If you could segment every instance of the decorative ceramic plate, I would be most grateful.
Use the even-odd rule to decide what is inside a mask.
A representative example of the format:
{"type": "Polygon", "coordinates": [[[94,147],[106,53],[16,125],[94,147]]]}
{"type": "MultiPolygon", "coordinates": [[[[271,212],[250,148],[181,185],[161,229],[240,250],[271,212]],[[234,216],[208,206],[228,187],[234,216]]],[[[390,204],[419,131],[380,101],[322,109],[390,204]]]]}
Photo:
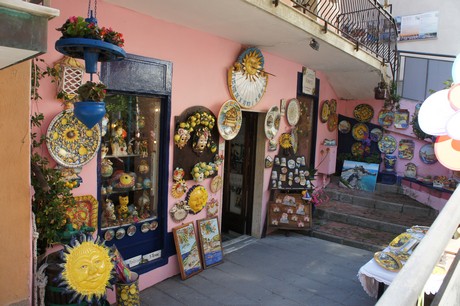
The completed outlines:
{"type": "Polygon", "coordinates": [[[399,235],[392,240],[389,245],[390,249],[394,251],[402,249],[405,244],[410,241],[412,236],[411,235],[411,234],[406,232],[399,235]]]}
{"type": "Polygon", "coordinates": [[[147,233],[150,229],[150,225],[147,221],[146,223],[143,223],[141,227],[141,232],[143,233],[147,233]]]}
{"type": "Polygon", "coordinates": [[[398,157],[401,159],[408,159],[408,160],[412,159],[414,155],[414,151],[415,145],[414,141],[410,139],[401,139],[399,142],[398,153],[398,157]]]}
{"type": "Polygon", "coordinates": [[[137,229],[135,225],[130,225],[127,230],[127,234],[128,236],[132,236],[136,233],[137,229]]]}
{"type": "Polygon", "coordinates": [[[357,121],[362,122],[370,122],[374,115],[374,111],[372,107],[370,105],[366,104],[360,104],[356,106],[353,112],[354,117],[357,121]]]}
{"type": "Polygon", "coordinates": [[[419,155],[423,163],[428,164],[433,164],[437,162],[437,157],[436,157],[433,144],[426,144],[420,148],[419,155]]]}
{"type": "Polygon", "coordinates": [[[370,146],[367,146],[365,145],[361,142],[356,142],[352,145],[351,150],[351,152],[353,156],[357,157],[361,157],[365,155],[366,154],[370,154],[370,146]]]}
{"type": "Polygon", "coordinates": [[[242,113],[240,105],[236,101],[232,100],[227,100],[222,106],[219,112],[218,117],[218,129],[221,136],[226,140],[230,140],[234,138],[238,133],[241,127],[242,119],[242,113]]]}
{"type": "Polygon", "coordinates": [[[126,232],[124,228],[119,228],[116,232],[115,237],[116,235],[116,239],[120,240],[121,239],[125,236],[126,232]]]}
{"type": "Polygon", "coordinates": [[[64,110],[58,114],[51,122],[47,131],[47,139],[46,144],[49,152],[53,159],[59,164],[65,167],[71,168],[80,167],[86,164],[96,156],[101,142],[101,134],[99,125],[95,125],[93,128],[89,129],[74,116],[72,110],[64,110]]]}
{"type": "Polygon", "coordinates": [[[394,120],[394,114],[393,112],[388,110],[383,109],[379,112],[378,117],[378,121],[381,126],[388,127],[392,125],[394,120]]]}
{"type": "Polygon", "coordinates": [[[115,233],[114,230],[110,229],[112,230],[107,230],[104,235],[105,242],[106,241],[110,241],[115,237],[115,233]]]}
{"type": "Polygon", "coordinates": [[[381,152],[385,154],[392,154],[396,149],[396,144],[397,146],[396,140],[393,136],[389,135],[386,135],[382,137],[382,138],[378,143],[378,147],[381,152]]]}
{"type": "Polygon", "coordinates": [[[328,100],[324,100],[321,106],[320,113],[320,120],[322,123],[326,123],[328,120],[330,113],[329,102],[328,100]]]}
{"type": "Polygon", "coordinates": [[[296,99],[291,99],[287,107],[287,111],[286,112],[289,125],[294,126],[298,123],[300,116],[300,105],[298,100],[296,99]]]}
{"type": "Polygon", "coordinates": [[[267,113],[265,119],[265,134],[268,139],[273,139],[277,134],[279,129],[281,116],[278,106],[272,106],[267,113]]]}
{"type": "Polygon", "coordinates": [[[379,128],[373,128],[370,132],[370,137],[371,141],[377,142],[380,141],[383,135],[383,131],[379,128]]]}
{"type": "Polygon", "coordinates": [[[216,193],[217,192],[222,188],[223,184],[223,180],[221,176],[217,175],[211,180],[210,187],[212,193],[216,193]]]}
{"type": "Polygon", "coordinates": [[[401,109],[397,111],[396,111],[394,115],[394,127],[398,129],[407,129],[409,126],[410,113],[409,112],[407,109],[401,109]]]}
{"type": "Polygon", "coordinates": [[[200,185],[194,185],[188,192],[186,198],[187,203],[190,208],[190,212],[193,214],[197,214],[198,213],[205,207],[208,200],[208,194],[207,189],[200,185]]]}
{"type": "Polygon", "coordinates": [[[402,267],[402,264],[398,258],[394,255],[389,252],[376,252],[374,255],[374,260],[383,268],[390,271],[395,272],[399,271],[402,267]]]}
{"type": "Polygon", "coordinates": [[[337,109],[337,101],[335,99],[331,99],[329,102],[330,113],[336,113],[337,109]]]}
{"type": "Polygon", "coordinates": [[[338,123],[338,115],[335,113],[331,113],[329,116],[327,123],[327,127],[330,132],[334,132],[337,127],[338,123]]]}
{"type": "Polygon", "coordinates": [[[208,202],[206,208],[207,206],[207,217],[213,217],[217,215],[219,210],[219,206],[218,202],[215,198],[211,198],[208,202]]]}
{"type": "Polygon", "coordinates": [[[176,203],[175,203],[169,212],[172,219],[176,222],[180,222],[184,220],[188,215],[188,211],[189,209],[186,202],[184,201],[180,201],[176,203]]]}
{"type": "Polygon", "coordinates": [[[369,130],[366,124],[362,123],[358,123],[354,125],[352,131],[352,135],[355,140],[360,141],[367,139],[369,136],[369,130]]]}
{"type": "Polygon", "coordinates": [[[158,222],[156,221],[152,221],[150,225],[150,230],[153,231],[157,229],[158,227],[158,222]]]}
{"type": "Polygon", "coordinates": [[[345,134],[350,132],[351,128],[351,124],[346,120],[342,120],[338,125],[338,131],[345,134]]]}
{"type": "Polygon", "coordinates": [[[82,196],[74,196],[76,202],[74,206],[69,206],[66,211],[67,218],[69,218],[74,228],[80,228],[84,225],[91,227],[97,227],[98,207],[98,201],[94,196],[90,195],[86,195],[82,196]]]}

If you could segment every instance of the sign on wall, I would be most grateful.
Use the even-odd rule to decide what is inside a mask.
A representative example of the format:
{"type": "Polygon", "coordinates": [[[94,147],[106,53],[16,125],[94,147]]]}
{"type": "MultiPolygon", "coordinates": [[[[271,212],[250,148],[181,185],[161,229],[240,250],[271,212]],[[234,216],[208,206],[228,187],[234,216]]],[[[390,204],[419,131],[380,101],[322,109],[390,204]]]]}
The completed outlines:
{"type": "Polygon", "coordinates": [[[405,41],[437,38],[438,24],[438,11],[434,11],[420,14],[403,16],[396,16],[396,21],[398,32],[398,41],[405,41]]]}
{"type": "Polygon", "coordinates": [[[303,75],[302,82],[302,93],[310,95],[314,95],[315,93],[315,84],[316,78],[315,71],[306,67],[303,67],[302,71],[303,75]]]}

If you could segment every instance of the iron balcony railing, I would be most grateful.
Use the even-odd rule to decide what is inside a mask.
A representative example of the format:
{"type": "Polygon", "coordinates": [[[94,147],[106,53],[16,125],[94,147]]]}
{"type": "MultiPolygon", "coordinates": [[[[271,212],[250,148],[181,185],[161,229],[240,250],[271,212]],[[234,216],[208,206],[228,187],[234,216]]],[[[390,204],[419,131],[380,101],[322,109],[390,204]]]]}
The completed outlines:
{"type": "MultiPolygon", "coordinates": [[[[308,16],[316,18],[318,22],[324,26],[325,33],[331,28],[348,40],[354,43],[357,49],[362,48],[373,54],[385,64],[389,64],[394,80],[398,68],[397,45],[397,29],[395,20],[387,10],[375,0],[290,0],[293,7],[297,8],[308,16]]],[[[280,0],[273,0],[273,4],[277,6],[280,0]]]]}

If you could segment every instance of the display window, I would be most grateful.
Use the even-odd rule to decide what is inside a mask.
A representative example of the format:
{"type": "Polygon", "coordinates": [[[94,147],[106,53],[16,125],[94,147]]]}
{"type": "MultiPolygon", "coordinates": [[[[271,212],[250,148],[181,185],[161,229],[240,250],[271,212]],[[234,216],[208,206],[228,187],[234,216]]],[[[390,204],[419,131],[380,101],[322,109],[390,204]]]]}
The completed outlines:
{"type": "Polygon", "coordinates": [[[131,268],[145,264],[161,256],[162,243],[155,243],[156,240],[161,241],[163,226],[159,226],[163,222],[158,208],[160,182],[159,169],[160,157],[158,153],[161,149],[159,140],[162,114],[162,102],[160,98],[125,95],[113,95],[106,98],[106,114],[102,121],[101,136],[102,136],[99,177],[100,187],[100,230],[99,235],[105,239],[108,246],[115,245],[131,268]]]}

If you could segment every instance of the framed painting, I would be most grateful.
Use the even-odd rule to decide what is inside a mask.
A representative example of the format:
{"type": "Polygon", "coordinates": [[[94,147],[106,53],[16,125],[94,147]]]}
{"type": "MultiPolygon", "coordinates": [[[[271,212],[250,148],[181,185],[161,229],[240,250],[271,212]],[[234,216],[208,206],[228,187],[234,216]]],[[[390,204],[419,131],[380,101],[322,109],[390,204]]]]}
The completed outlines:
{"type": "Polygon", "coordinates": [[[179,265],[181,274],[181,278],[184,280],[202,271],[203,267],[197,241],[196,236],[195,228],[193,222],[189,222],[180,226],[173,228],[173,235],[176,248],[179,265]]]}
{"type": "Polygon", "coordinates": [[[374,192],[375,188],[379,169],[379,164],[375,164],[353,161],[345,160],[343,166],[339,185],[350,189],[354,189],[374,192]]]}
{"type": "Polygon", "coordinates": [[[222,247],[221,236],[219,228],[218,217],[213,217],[211,218],[202,219],[197,221],[198,233],[200,242],[201,252],[203,260],[204,268],[206,268],[222,263],[223,259],[223,252],[222,247]]]}

